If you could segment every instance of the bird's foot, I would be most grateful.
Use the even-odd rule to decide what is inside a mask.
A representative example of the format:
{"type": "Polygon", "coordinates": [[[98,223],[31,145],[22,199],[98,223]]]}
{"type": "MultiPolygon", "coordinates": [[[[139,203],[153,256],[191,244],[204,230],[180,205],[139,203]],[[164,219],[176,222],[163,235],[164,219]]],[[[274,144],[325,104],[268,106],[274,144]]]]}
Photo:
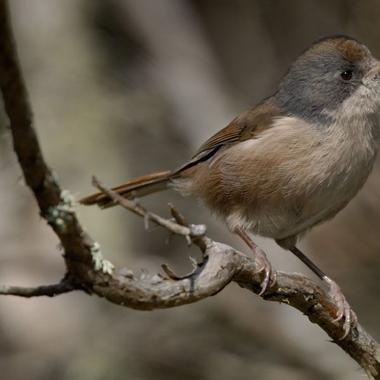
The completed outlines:
{"type": "Polygon", "coordinates": [[[337,313],[334,322],[338,322],[344,318],[343,329],[343,334],[340,340],[342,340],[346,338],[350,332],[352,327],[356,327],[358,322],[356,314],[352,309],[350,305],[346,299],[341,289],[336,283],[328,277],[326,276],[322,279],[328,284],[329,288],[328,294],[333,301],[337,308],[337,313]]]}
{"type": "Polygon", "coordinates": [[[242,239],[248,246],[251,250],[254,256],[261,265],[262,266],[258,271],[258,273],[264,272],[264,278],[261,283],[261,289],[258,295],[262,296],[265,292],[270,284],[272,276],[272,270],[271,265],[264,251],[259,248],[246,232],[246,231],[240,228],[236,228],[234,231],[237,235],[241,237],[242,239]]]}
{"type": "Polygon", "coordinates": [[[258,273],[264,272],[264,278],[260,284],[261,288],[260,292],[258,293],[260,297],[261,296],[265,293],[269,286],[271,281],[272,273],[272,268],[270,263],[265,253],[257,246],[255,247],[251,247],[253,253],[255,257],[256,258],[257,258],[261,265],[261,267],[258,271],[258,273]]]}

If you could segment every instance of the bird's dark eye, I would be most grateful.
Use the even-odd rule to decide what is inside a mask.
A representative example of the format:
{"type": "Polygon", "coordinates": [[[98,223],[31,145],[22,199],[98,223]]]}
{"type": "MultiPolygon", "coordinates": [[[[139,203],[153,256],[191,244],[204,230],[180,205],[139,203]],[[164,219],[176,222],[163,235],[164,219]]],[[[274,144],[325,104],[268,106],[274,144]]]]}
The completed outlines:
{"type": "Polygon", "coordinates": [[[353,70],[346,70],[341,73],[341,78],[346,81],[348,81],[352,79],[353,72],[351,71],[353,70]]]}

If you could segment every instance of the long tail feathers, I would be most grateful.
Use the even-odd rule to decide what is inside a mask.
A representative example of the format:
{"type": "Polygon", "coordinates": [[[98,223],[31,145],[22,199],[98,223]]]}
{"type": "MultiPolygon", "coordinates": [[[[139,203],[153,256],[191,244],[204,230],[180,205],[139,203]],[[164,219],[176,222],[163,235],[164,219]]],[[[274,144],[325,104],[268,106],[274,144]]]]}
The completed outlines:
{"type": "MultiPolygon", "coordinates": [[[[112,190],[123,196],[128,197],[126,198],[140,197],[157,192],[161,191],[166,189],[172,173],[171,171],[165,171],[161,172],[157,172],[149,175],[138,177],[116,187],[112,188],[112,190]]],[[[79,202],[84,205],[97,205],[103,208],[113,207],[115,204],[106,194],[99,192],[80,199],[79,202]]]]}

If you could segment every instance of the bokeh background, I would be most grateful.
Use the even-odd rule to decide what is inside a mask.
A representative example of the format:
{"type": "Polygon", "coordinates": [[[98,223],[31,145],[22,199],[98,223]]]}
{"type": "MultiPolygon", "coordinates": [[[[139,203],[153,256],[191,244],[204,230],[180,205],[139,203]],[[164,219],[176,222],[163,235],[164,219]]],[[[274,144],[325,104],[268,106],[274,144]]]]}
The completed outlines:
{"type": "MultiPolygon", "coordinates": [[[[91,175],[96,174],[104,183],[112,185],[134,176],[160,169],[174,168],[186,160],[203,140],[224,126],[236,115],[272,93],[291,61],[314,40],[327,35],[341,33],[348,34],[366,43],[380,57],[379,22],[380,2],[376,0],[90,0],[10,0],[12,17],[21,60],[32,102],[37,129],[46,158],[59,177],[63,186],[79,197],[91,191],[91,175]]],[[[95,297],[76,292],[52,299],[42,298],[29,300],[7,297],[0,298],[0,377],[9,380],[102,380],[159,380],[302,379],[351,380],[365,377],[358,366],[337,347],[329,342],[328,337],[298,312],[284,305],[266,302],[232,284],[218,295],[193,305],[162,311],[144,312],[118,307],[95,297]]],[[[331,222],[315,229],[303,243],[304,248],[324,270],[340,284],[363,324],[375,337],[380,338],[380,238],[380,169],[378,164],[365,187],[350,205],[331,222]]],[[[38,285],[59,281],[64,267],[56,237],[39,217],[35,201],[23,183],[3,116],[0,133],[0,242],[0,284],[38,285]]],[[[168,262],[180,272],[190,268],[188,256],[198,252],[187,248],[183,239],[175,238],[168,241],[168,232],[152,227],[146,232],[141,220],[123,210],[115,209],[103,212],[95,208],[77,207],[80,218],[91,235],[100,242],[104,255],[115,263],[139,271],[141,267],[156,273],[163,262],[168,262]]],[[[145,205],[166,216],[168,201],[177,205],[193,223],[207,223],[210,236],[243,249],[242,245],[196,201],[168,192],[144,200],[145,205]]],[[[259,239],[277,269],[311,274],[302,264],[267,240],[259,239]]]]}

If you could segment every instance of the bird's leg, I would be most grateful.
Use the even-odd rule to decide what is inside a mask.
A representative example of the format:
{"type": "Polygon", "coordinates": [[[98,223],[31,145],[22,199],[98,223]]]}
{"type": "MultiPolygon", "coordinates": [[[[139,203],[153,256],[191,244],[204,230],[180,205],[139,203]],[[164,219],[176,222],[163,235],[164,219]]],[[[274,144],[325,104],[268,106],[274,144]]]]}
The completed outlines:
{"type": "Polygon", "coordinates": [[[254,256],[257,257],[262,265],[260,272],[264,270],[264,279],[261,283],[261,290],[259,293],[260,296],[264,294],[268,287],[271,277],[271,271],[272,273],[271,265],[266,255],[255,243],[246,232],[243,228],[235,228],[234,231],[248,246],[251,250],[254,256]]]}
{"type": "Polygon", "coordinates": [[[356,315],[347,301],[340,287],[321,270],[304,254],[298,248],[294,246],[288,249],[301,260],[305,264],[323,281],[328,285],[329,289],[328,293],[331,298],[337,306],[337,313],[335,321],[340,321],[344,316],[344,323],[343,327],[344,331],[344,334],[341,339],[343,339],[347,336],[350,331],[351,325],[356,326],[357,322],[357,317],[356,315]]]}

